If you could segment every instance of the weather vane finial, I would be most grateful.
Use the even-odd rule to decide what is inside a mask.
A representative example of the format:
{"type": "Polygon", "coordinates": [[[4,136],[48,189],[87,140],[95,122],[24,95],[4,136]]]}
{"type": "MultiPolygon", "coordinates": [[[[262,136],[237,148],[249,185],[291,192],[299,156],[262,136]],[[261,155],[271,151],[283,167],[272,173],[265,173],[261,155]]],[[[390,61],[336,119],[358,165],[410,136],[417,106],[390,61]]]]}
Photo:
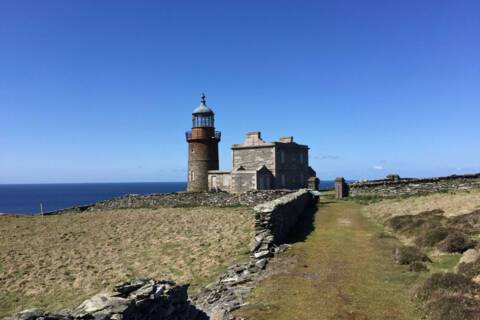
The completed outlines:
{"type": "Polygon", "coordinates": [[[206,104],[206,97],[204,93],[202,93],[201,99],[201,103],[204,104],[206,104]]]}

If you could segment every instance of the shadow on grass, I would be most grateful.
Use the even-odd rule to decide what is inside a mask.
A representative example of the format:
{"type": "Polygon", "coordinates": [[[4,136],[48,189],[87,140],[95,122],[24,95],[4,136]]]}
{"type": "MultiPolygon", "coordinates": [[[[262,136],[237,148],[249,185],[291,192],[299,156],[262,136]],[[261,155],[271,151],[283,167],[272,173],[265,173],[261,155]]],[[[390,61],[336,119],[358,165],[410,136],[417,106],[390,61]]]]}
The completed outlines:
{"type": "Polygon", "coordinates": [[[323,201],[320,203],[318,205],[319,208],[326,206],[333,203],[338,202],[334,200],[330,201],[323,201]]]}
{"type": "Polygon", "coordinates": [[[291,231],[287,237],[284,243],[291,244],[298,242],[304,242],[310,234],[314,231],[315,227],[314,226],[314,222],[315,214],[317,210],[317,206],[314,206],[307,208],[301,216],[297,224],[291,231]]]}

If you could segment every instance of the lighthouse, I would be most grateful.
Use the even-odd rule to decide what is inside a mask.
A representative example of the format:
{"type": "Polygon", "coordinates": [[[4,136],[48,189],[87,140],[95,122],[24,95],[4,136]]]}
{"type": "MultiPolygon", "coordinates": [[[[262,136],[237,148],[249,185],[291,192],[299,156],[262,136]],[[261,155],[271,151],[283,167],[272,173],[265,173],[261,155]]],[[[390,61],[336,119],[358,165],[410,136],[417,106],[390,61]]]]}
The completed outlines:
{"type": "Polygon", "coordinates": [[[192,130],[186,132],[186,140],[188,144],[188,184],[187,191],[192,192],[208,191],[208,170],[219,170],[218,144],[221,138],[221,132],[215,131],[214,122],[214,112],[206,105],[206,97],[202,93],[200,105],[192,112],[192,130]]]}

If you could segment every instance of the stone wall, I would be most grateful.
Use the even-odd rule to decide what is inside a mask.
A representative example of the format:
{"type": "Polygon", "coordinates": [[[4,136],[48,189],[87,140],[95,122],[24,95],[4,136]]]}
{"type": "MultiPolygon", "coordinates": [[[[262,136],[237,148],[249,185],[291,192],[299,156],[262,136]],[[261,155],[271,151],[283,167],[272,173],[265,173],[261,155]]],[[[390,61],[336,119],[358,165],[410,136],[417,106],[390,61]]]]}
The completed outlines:
{"type": "Polygon", "coordinates": [[[149,279],[138,279],[116,286],[113,292],[107,293],[100,293],[88,299],[76,308],[72,310],[63,310],[56,312],[49,312],[38,309],[25,310],[10,318],[6,318],[6,320],[83,320],[87,319],[104,320],[156,320],[160,319],[183,320],[199,320],[208,319],[205,313],[201,311],[191,304],[188,300],[187,290],[188,286],[179,286],[172,282],[168,281],[156,281],[149,279]]]}
{"type": "Polygon", "coordinates": [[[318,199],[318,193],[305,190],[300,190],[294,193],[289,194],[275,200],[254,207],[256,229],[255,244],[251,251],[251,256],[248,262],[231,266],[218,280],[199,295],[193,298],[194,305],[204,311],[213,320],[227,320],[234,319],[230,313],[243,305],[246,299],[261,277],[270,258],[275,254],[284,251],[288,246],[283,243],[298,221],[308,208],[314,205],[318,199]]]}
{"type": "Polygon", "coordinates": [[[47,213],[45,214],[56,214],[78,212],[111,209],[151,208],[166,207],[189,207],[204,206],[217,207],[240,206],[253,206],[271,200],[293,192],[289,190],[265,190],[263,191],[250,191],[238,194],[233,194],[225,192],[188,192],[166,193],[143,195],[127,195],[109,200],[101,201],[94,204],[65,209],[47,213]]]}
{"type": "Polygon", "coordinates": [[[284,242],[288,235],[295,226],[300,218],[307,208],[312,206],[318,199],[318,193],[312,192],[302,188],[301,190],[284,196],[280,198],[258,205],[254,207],[255,215],[255,229],[256,233],[255,240],[255,246],[253,250],[253,254],[255,258],[260,259],[271,254],[273,247],[284,242]]]}
{"type": "Polygon", "coordinates": [[[370,196],[372,195],[384,197],[389,197],[415,195],[428,193],[465,190],[480,188],[480,172],[479,174],[461,175],[455,175],[444,177],[440,177],[423,179],[401,178],[395,175],[389,176],[389,179],[365,181],[356,182],[349,185],[350,189],[350,196],[370,196]]]}

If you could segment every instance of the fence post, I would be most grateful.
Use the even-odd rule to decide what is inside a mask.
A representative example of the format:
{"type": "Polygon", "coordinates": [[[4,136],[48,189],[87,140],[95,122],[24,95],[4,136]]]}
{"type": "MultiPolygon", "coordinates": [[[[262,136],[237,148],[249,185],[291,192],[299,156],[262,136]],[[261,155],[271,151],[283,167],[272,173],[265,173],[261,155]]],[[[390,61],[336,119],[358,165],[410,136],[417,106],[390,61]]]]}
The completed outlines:
{"type": "Polygon", "coordinates": [[[348,186],[346,183],[344,178],[342,177],[337,177],[335,180],[335,193],[336,199],[342,199],[346,197],[348,197],[349,193],[348,186]]]}

